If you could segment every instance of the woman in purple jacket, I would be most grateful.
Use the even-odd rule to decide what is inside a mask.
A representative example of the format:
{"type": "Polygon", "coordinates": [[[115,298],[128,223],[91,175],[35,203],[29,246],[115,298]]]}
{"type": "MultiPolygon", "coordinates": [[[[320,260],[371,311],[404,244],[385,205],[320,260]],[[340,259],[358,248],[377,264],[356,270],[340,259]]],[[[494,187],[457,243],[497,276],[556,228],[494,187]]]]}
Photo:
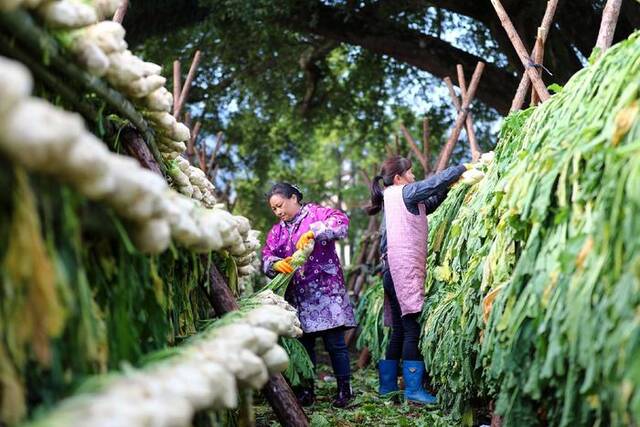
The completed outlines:
{"type": "MultiPolygon", "coordinates": [[[[345,407],[353,397],[350,382],[349,354],[344,338],[344,329],[356,327],[354,312],[345,288],[343,273],[335,247],[335,240],[341,239],[347,236],[349,218],[341,211],[311,203],[302,203],[303,195],[296,187],[287,183],[277,183],[267,194],[267,200],[273,212],[279,220],[268,233],[265,246],[262,252],[264,272],[271,277],[279,273],[287,273],[293,271],[288,258],[294,253],[297,247],[302,247],[310,239],[315,239],[315,246],[307,261],[295,274],[285,296],[288,301],[297,308],[304,334],[301,340],[315,367],[316,359],[314,347],[317,338],[321,337],[329,354],[337,383],[337,393],[333,403],[337,407],[345,407]]],[[[313,384],[300,388],[296,393],[301,403],[306,406],[311,405],[315,399],[313,384]]]]}

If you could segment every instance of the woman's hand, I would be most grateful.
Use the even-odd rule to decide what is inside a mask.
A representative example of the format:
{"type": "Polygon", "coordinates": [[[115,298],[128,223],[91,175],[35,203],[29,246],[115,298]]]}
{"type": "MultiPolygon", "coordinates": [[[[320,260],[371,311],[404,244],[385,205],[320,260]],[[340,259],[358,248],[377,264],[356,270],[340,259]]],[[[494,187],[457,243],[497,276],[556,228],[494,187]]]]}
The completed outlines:
{"type": "Polygon", "coordinates": [[[301,236],[296,244],[296,249],[300,250],[301,249],[306,246],[309,241],[314,240],[315,236],[313,232],[314,231],[308,231],[301,236]]]}
{"type": "Polygon", "coordinates": [[[292,257],[288,257],[274,263],[273,268],[273,270],[279,273],[289,274],[293,272],[293,268],[291,264],[290,264],[292,257]]]}

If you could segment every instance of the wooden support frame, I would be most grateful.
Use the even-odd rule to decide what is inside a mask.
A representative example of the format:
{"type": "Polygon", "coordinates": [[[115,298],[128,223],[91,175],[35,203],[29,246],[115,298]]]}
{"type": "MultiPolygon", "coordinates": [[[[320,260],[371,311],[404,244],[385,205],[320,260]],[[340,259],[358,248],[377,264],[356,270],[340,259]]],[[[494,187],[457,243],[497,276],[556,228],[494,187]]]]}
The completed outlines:
{"type": "Polygon", "coordinates": [[[537,72],[536,68],[532,64],[526,48],[518,34],[513,24],[501,3],[500,0],[490,0],[497,14],[499,19],[518,55],[536,91],[537,91],[541,101],[546,101],[550,96],[548,91],[537,72]]]}
{"type": "Polygon", "coordinates": [[[603,10],[603,15],[599,32],[595,46],[595,48],[599,50],[597,54],[598,58],[602,56],[607,49],[611,46],[615,32],[621,7],[622,0],[608,0],[603,10]]]}
{"type": "MultiPolygon", "coordinates": [[[[557,7],[558,0],[548,0],[544,15],[541,24],[538,28],[536,43],[531,53],[534,58],[535,63],[542,64],[545,43],[549,33],[557,7]]],[[[524,71],[509,112],[520,110],[523,106],[531,82],[528,72],[524,71]]],[[[538,99],[536,91],[536,100],[538,99]]],[[[532,88],[532,93],[535,92],[532,88]]]]}
{"type": "Polygon", "coordinates": [[[439,157],[436,168],[436,172],[439,172],[445,169],[449,161],[454,148],[458,140],[461,130],[465,123],[469,108],[475,96],[485,64],[483,62],[479,62],[474,71],[467,94],[463,101],[455,123],[450,135],[439,157]]]}

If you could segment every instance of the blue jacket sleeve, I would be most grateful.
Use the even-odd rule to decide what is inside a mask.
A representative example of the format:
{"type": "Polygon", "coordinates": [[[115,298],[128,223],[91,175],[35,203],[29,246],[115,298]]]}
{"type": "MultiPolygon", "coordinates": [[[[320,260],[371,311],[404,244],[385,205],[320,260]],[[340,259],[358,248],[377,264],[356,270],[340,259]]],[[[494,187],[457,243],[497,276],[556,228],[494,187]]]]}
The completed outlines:
{"type": "Polygon", "coordinates": [[[459,179],[459,178],[466,170],[465,165],[461,165],[448,168],[424,180],[405,185],[403,189],[403,199],[408,210],[415,214],[419,214],[418,203],[424,203],[427,209],[427,213],[431,213],[443,202],[447,195],[449,187],[459,179]]]}

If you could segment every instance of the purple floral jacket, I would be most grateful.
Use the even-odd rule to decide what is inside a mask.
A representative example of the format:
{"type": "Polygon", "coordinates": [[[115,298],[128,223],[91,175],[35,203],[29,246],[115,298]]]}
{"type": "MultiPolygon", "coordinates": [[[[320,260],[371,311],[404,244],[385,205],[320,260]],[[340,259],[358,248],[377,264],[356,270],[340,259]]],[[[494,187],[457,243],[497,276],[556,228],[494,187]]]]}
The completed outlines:
{"type": "Polygon", "coordinates": [[[271,277],[276,275],[271,266],[277,261],[293,254],[296,250],[295,245],[301,235],[310,230],[315,233],[315,247],[308,260],[296,273],[287,290],[286,299],[297,308],[303,331],[309,333],[340,327],[355,327],[356,323],[353,309],[346,291],[342,269],[336,251],[334,241],[347,236],[349,219],[342,211],[313,204],[305,204],[291,221],[281,221],[273,226],[267,236],[265,245],[262,252],[264,272],[271,277]]]}

